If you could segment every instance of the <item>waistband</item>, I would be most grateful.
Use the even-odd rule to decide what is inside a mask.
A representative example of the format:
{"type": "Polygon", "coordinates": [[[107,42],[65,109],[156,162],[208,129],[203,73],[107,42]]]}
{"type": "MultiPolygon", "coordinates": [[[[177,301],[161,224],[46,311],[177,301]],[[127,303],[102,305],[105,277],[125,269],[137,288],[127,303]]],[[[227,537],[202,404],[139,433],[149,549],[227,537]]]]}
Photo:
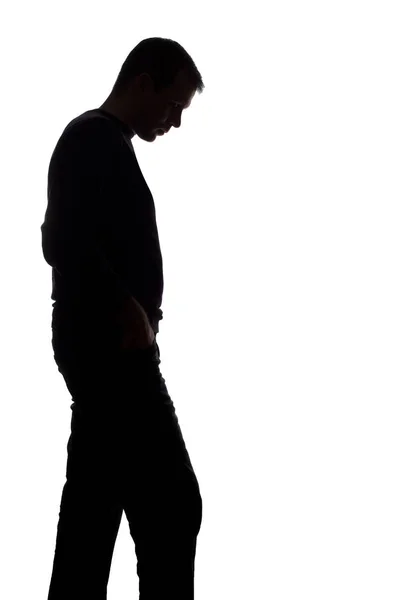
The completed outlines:
{"type": "MultiPolygon", "coordinates": [[[[100,305],[97,306],[90,303],[79,303],[66,299],[54,301],[52,304],[53,309],[52,314],[52,323],[57,323],[61,320],[78,321],[82,320],[83,322],[88,320],[88,315],[96,313],[100,316],[104,310],[100,305]]],[[[147,314],[149,322],[155,334],[159,333],[159,323],[163,318],[163,313],[161,309],[157,309],[155,313],[150,316],[147,314]]],[[[110,321],[112,318],[112,312],[109,313],[110,321]]]]}

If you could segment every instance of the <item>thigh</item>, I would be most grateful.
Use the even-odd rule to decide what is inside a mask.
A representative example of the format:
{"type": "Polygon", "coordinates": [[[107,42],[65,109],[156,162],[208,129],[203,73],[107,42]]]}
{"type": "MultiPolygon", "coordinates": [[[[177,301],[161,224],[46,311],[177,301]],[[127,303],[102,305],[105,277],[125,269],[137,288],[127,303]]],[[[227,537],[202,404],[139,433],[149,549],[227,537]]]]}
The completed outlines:
{"type": "Polygon", "coordinates": [[[181,514],[185,515],[185,505],[197,503],[197,515],[200,495],[199,487],[186,446],[175,409],[159,367],[160,363],[158,346],[156,342],[144,351],[127,351],[107,357],[94,354],[71,353],[67,355],[60,353],[62,372],[68,383],[75,401],[76,415],[74,432],[69,443],[69,470],[75,464],[75,474],[91,471],[94,477],[101,464],[109,480],[114,482],[124,508],[130,509],[138,501],[151,510],[161,506],[152,504],[155,498],[161,498],[167,511],[182,505],[181,514]]]}
{"type": "Polygon", "coordinates": [[[73,336],[60,327],[53,329],[52,343],[54,352],[54,358],[59,370],[63,377],[76,405],[83,409],[94,417],[109,419],[115,414],[120,414],[123,404],[132,405],[133,400],[139,401],[143,389],[147,387],[157,385],[160,377],[158,366],[160,362],[158,345],[155,339],[151,346],[145,349],[133,350],[119,350],[105,340],[96,346],[77,334],[73,336]]]}
{"type": "Polygon", "coordinates": [[[77,403],[73,402],[72,407],[71,430],[67,446],[68,453],[66,475],[67,479],[86,491],[91,490],[96,494],[105,498],[114,494],[117,483],[116,473],[116,466],[119,460],[114,429],[104,418],[100,418],[96,411],[89,411],[80,407],[77,403]]]}
{"type": "Polygon", "coordinates": [[[122,473],[120,479],[120,498],[128,520],[132,536],[136,541],[142,536],[159,538],[160,534],[171,544],[171,535],[196,536],[200,528],[202,517],[202,501],[199,486],[183,436],[173,402],[170,397],[164,380],[162,377],[155,386],[147,390],[142,399],[144,408],[127,414],[123,422],[122,434],[119,439],[119,450],[121,457],[122,473]]]}

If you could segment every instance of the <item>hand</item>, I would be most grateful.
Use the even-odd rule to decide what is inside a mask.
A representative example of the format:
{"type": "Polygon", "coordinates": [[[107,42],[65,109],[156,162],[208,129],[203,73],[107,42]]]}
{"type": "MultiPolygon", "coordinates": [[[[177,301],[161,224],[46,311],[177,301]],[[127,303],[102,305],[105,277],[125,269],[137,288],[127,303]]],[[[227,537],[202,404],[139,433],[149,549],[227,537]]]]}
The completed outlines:
{"type": "Polygon", "coordinates": [[[147,316],[143,308],[135,298],[131,297],[119,315],[117,320],[122,329],[122,349],[145,349],[151,346],[155,339],[155,335],[147,316]]]}
{"type": "Polygon", "coordinates": [[[145,349],[150,347],[153,343],[155,336],[153,331],[150,327],[150,332],[143,337],[129,331],[126,332],[123,336],[122,349],[145,349]]]}

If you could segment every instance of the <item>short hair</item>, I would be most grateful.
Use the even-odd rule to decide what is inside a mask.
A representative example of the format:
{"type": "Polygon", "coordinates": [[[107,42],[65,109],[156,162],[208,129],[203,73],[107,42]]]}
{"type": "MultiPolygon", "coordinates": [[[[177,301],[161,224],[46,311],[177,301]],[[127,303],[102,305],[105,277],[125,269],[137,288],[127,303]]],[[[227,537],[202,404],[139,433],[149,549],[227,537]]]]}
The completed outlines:
{"type": "Polygon", "coordinates": [[[193,60],[184,48],[177,42],[167,38],[154,37],[142,40],[129,54],[125,59],[111,93],[120,96],[136,76],[145,73],[149,74],[153,80],[156,93],[171,85],[179,71],[184,70],[189,83],[195,91],[201,93],[205,87],[201,76],[193,60]]]}

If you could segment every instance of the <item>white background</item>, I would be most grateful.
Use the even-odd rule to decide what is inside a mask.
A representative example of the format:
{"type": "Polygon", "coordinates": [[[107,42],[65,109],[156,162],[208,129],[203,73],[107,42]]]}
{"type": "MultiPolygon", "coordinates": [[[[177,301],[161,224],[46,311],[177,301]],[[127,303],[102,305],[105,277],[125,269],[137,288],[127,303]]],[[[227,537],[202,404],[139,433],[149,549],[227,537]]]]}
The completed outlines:
{"type": "MultiPolygon", "coordinates": [[[[295,1],[197,4],[185,2],[116,2],[11,3],[1,21],[1,142],[2,154],[0,236],[2,253],[0,421],[1,499],[1,597],[5,600],[43,600],[48,594],[61,495],[64,484],[72,400],[54,361],[51,343],[51,269],[42,257],[40,229],[47,204],[47,169],[53,149],[67,122],[104,102],[128,53],[143,38],[158,36],[175,39],[191,54],[207,86],[183,114],[181,127],[149,144],[134,136],[133,143],[142,171],[154,197],[164,264],[165,288],[159,337],[162,369],[200,485],[203,501],[203,521],[198,540],[195,585],[196,600],[357,600],[397,600],[400,596],[399,374],[400,356],[399,216],[400,102],[397,2],[338,0],[330,2],[295,1]]],[[[107,600],[138,598],[135,551],[124,514],[117,540],[107,600]]]]}

